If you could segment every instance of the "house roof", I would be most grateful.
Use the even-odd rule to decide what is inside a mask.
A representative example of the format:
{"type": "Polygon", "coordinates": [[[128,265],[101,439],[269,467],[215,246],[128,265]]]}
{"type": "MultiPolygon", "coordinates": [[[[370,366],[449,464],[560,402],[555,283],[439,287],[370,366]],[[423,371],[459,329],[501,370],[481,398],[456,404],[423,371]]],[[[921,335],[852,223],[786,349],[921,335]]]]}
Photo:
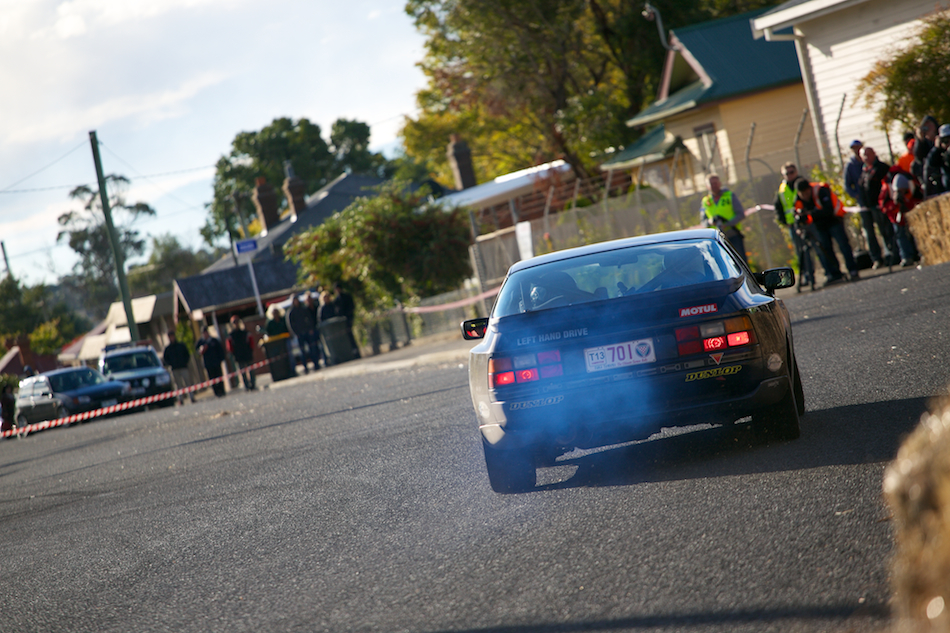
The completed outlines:
{"type": "Polygon", "coordinates": [[[260,261],[276,257],[283,258],[283,246],[292,236],[321,224],[335,213],[341,211],[357,198],[373,195],[372,189],[385,181],[377,177],[353,174],[342,174],[309,197],[305,209],[294,218],[288,215],[264,235],[254,236],[258,247],[256,251],[235,258],[232,254],[226,255],[205,269],[203,274],[232,268],[237,265],[245,265],[249,259],[260,261]]]}
{"type": "MultiPolygon", "coordinates": [[[[254,287],[247,265],[204,273],[181,279],[176,279],[174,283],[176,302],[180,302],[189,314],[197,310],[208,312],[241,305],[255,301],[254,287]]],[[[294,264],[276,256],[262,261],[255,261],[253,265],[254,273],[260,296],[263,301],[291,292],[297,285],[297,270],[294,264]]]]}
{"type": "Polygon", "coordinates": [[[756,39],[763,37],[766,29],[777,31],[791,26],[802,21],[814,19],[867,1],[869,0],[791,0],[772,8],[751,20],[753,35],[756,39]]]}
{"type": "Polygon", "coordinates": [[[647,163],[658,161],[668,157],[673,154],[676,147],[682,147],[682,139],[666,132],[664,124],[660,124],[651,129],[636,142],[614,155],[599,167],[603,171],[614,169],[624,169],[647,163]]]}
{"type": "Polygon", "coordinates": [[[749,28],[750,21],[765,12],[759,10],[719,20],[699,24],[671,31],[671,41],[674,49],[669,52],[661,88],[659,94],[664,96],[626,122],[629,127],[638,127],[661,121],[674,115],[706,104],[800,81],[801,74],[793,42],[769,42],[754,39],[749,28]]]}
{"type": "Polygon", "coordinates": [[[528,168],[500,176],[491,181],[449,194],[437,199],[437,203],[447,208],[452,206],[469,207],[476,209],[481,209],[493,206],[533,191],[538,180],[557,174],[568,174],[572,169],[563,159],[552,162],[528,168]]]}

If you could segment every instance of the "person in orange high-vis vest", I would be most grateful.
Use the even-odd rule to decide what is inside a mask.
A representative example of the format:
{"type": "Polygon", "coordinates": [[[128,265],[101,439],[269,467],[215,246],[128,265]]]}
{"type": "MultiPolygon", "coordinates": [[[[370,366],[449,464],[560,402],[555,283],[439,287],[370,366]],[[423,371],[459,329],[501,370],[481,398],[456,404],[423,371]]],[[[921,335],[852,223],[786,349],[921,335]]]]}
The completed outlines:
{"type": "Polygon", "coordinates": [[[801,178],[796,184],[797,195],[795,205],[795,213],[797,221],[813,225],[824,256],[823,264],[826,272],[826,285],[838,283],[845,280],[833,247],[833,241],[837,243],[845,262],[851,282],[859,278],[858,270],[843,222],[844,210],[843,205],[828,185],[824,183],[811,183],[801,178]]]}

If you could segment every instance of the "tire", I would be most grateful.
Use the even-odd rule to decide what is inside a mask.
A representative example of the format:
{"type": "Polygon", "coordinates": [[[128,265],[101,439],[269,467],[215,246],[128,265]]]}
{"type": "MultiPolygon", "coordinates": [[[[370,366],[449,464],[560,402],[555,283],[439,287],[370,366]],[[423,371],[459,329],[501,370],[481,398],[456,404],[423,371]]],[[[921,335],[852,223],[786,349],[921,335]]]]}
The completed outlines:
{"type": "Polygon", "coordinates": [[[799,407],[795,397],[797,389],[794,378],[795,372],[794,367],[789,374],[789,388],[783,398],[776,404],[768,408],[760,410],[753,415],[753,426],[756,433],[767,441],[773,440],[784,441],[793,440],[800,437],[800,424],[799,407]]]}
{"type": "Polygon", "coordinates": [[[483,438],[482,440],[486,466],[492,490],[498,493],[514,493],[523,492],[533,489],[536,484],[536,471],[535,462],[532,455],[524,451],[495,449],[483,438]]]}
{"type": "Polygon", "coordinates": [[[16,422],[18,429],[17,437],[21,439],[27,437],[28,433],[29,432],[18,430],[26,428],[29,424],[24,414],[21,413],[16,416],[16,422]]]}
{"type": "Polygon", "coordinates": [[[799,416],[804,416],[805,412],[805,399],[801,377],[797,363],[797,358],[794,362],[793,381],[794,381],[795,397],[799,416]]]}

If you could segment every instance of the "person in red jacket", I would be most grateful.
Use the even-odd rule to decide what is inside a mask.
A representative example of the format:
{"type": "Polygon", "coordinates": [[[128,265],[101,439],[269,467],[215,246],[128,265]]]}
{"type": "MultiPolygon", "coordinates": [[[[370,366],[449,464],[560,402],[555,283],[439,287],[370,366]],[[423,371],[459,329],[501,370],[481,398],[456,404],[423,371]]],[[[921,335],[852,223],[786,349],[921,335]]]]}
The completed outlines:
{"type": "Polygon", "coordinates": [[[879,205],[882,211],[889,219],[893,227],[898,249],[901,257],[901,267],[913,267],[919,260],[919,255],[911,235],[907,227],[906,214],[917,205],[922,198],[920,185],[916,178],[911,174],[894,167],[883,181],[879,197],[879,205]]]}

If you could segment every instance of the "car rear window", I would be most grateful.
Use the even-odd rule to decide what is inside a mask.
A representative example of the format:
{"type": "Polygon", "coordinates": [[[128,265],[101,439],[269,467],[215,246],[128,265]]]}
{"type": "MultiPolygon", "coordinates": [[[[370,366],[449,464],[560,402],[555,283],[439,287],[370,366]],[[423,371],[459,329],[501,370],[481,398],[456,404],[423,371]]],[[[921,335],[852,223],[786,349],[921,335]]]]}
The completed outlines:
{"type": "Polygon", "coordinates": [[[581,256],[524,269],[511,274],[500,291],[493,310],[493,316],[500,317],[582,303],[615,299],[621,297],[739,277],[742,272],[730,255],[714,240],[698,239],[628,247],[581,256]]]}
{"type": "Polygon", "coordinates": [[[160,367],[161,365],[156,354],[145,351],[133,353],[109,356],[103,359],[103,371],[106,373],[115,373],[145,368],[160,367]]]}

